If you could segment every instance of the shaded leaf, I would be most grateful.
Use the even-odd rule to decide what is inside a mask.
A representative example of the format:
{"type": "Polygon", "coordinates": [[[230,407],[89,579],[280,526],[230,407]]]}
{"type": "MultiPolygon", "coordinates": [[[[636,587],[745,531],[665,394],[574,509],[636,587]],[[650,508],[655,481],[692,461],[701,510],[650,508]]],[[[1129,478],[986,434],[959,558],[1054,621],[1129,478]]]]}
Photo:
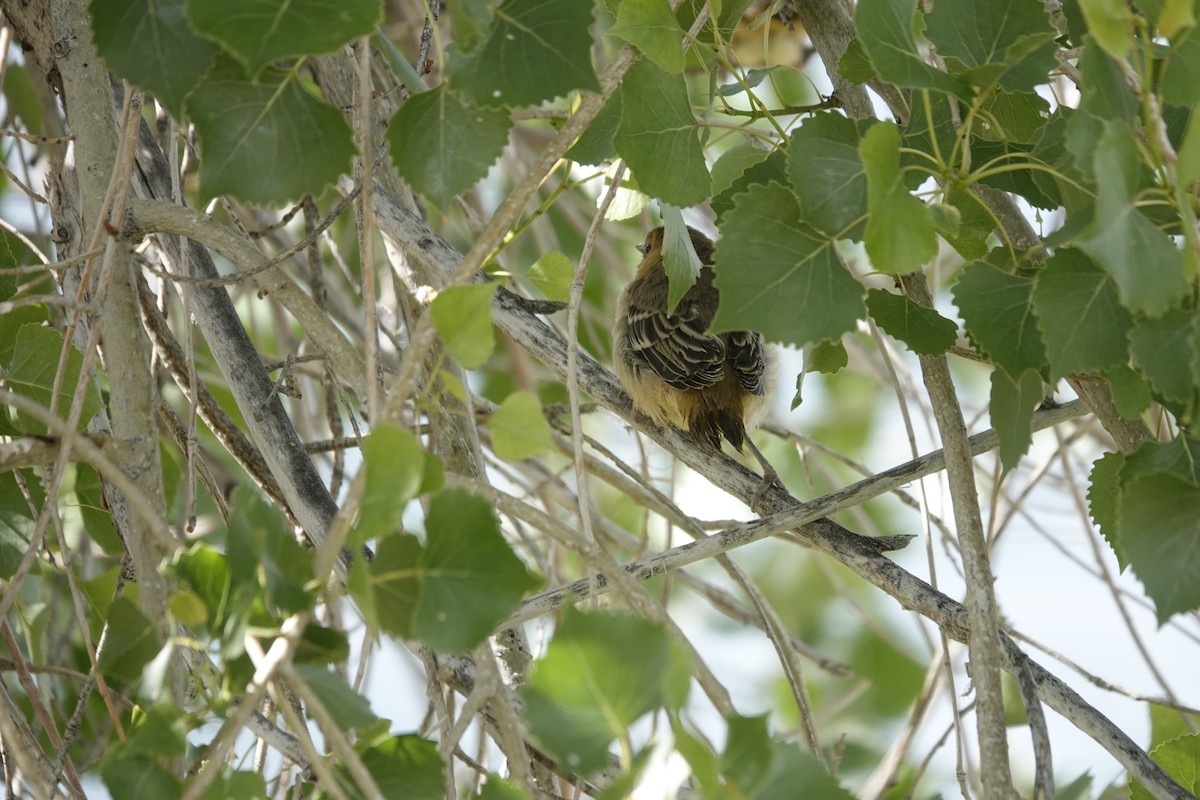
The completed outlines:
{"type": "Polygon", "coordinates": [[[431,500],[426,520],[427,542],[420,556],[420,594],[413,615],[413,632],[433,649],[443,652],[466,652],[482,642],[495,627],[516,609],[524,595],[540,585],[540,580],[532,576],[504,539],[490,507],[485,501],[464,491],[443,491],[431,500]]]}
{"type": "Polygon", "coordinates": [[[1118,513],[1121,545],[1134,572],[1155,604],[1156,615],[1160,626],[1176,613],[1193,611],[1200,607],[1200,488],[1172,474],[1159,473],[1139,476],[1126,482],[1118,513]]]}
{"type": "MultiPolygon", "coordinates": [[[[59,331],[27,323],[18,329],[10,363],[4,378],[8,389],[29,399],[48,409],[53,395],[54,381],[58,363],[64,352],[64,337],[59,331]]],[[[68,345],[65,349],[66,362],[55,405],[55,414],[62,419],[66,418],[76,395],[75,390],[83,363],[82,353],[68,345]]],[[[84,397],[79,423],[81,429],[104,406],[93,381],[88,380],[83,383],[84,397]]],[[[47,425],[18,410],[16,420],[21,433],[43,434],[47,432],[47,425]]]]}
{"type": "Polygon", "coordinates": [[[667,308],[674,311],[684,295],[695,283],[703,267],[696,252],[680,209],[664,204],[662,208],[664,231],[662,253],[664,269],[668,277],[669,292],[668,290],[667,308]]]}
{"type": "Polygon", "coordinates": [[[917,16],[917,0],[860,0],[855,10],[855,26],[861,43],[876,71],[898,86],[920,89],[934,89],[967,99],[969,91],[958,79],[927,64],[921,56],[916,41],[914,22],[917,16]]]}
{"type": "Polygon", "coordinates": [[[941,316],[933,309],[915,302],[906,296],[894,294],[883,289],[874,289],[867,292],[866,309],[879,326],[890,335],[901,341],[911,350],[920,355],[935,356],[944,353],[954,346],[957,339],[957,324],[941,316]]]}
{"type": "Polygon", "coordinates": [[[638,48],[644,55],[666,71],[674,73],[682,72],[685,65],[683,39],[685,32],[679,23],[666,0],[636,0],[621,3],[618,8],[616,25],[609,29],[608,33],[626,41],[638,48]]]}
{"type": "Polygon", "coordinates": [[[143,668],[157,655],[161,647],[154,625],[128,598],[121,596],[115,599],[109,607],[107,615],[108,632],[104,649],[100,656],[99,667],[112,683],[120,685],[133,682],[141,677],[143,668]]]}
{"type": "Polygon", "coordinates": [[[199,192],[202,203],[225,193],[244,201],[264,205],[278,205],[308,194],[317,194],[349,169],[355,150],[349,126],[339,112],[300,87],[297,75],[270,68],[264,70],[253,83],[230,59],[224,57],[187,99],[187,112],[195,124],[203,145],[199,192]]]}
{"type": "Polygon", "coordinates": [[[1182,299],[1189,289],[1182,273],[1182,256],[1175,244],[1134,206],[1132,198],[1137,187],[1136,174],[1140,161],[1132,135],[1126,128],[1108,122],[1095,151],[1095,169],[1098,185],[1095,220],[1079,241],[1078,245],[1115,278],[1123,304],[1131,310],[1159,317],[1182,299]]]}
{"type": "Polygon", "coordinates": [[[1047,361],[1045,345],[1038,327],[1033,305],[1034,280],[1007,273],[985,262],[976,262],[964,268],[952,290],[954,299],[964,320],[966,331],[976,347],[1012,375],[1019,375],[1027,369],[1041,370],[1047,361]]]}
{"type": "Polygon", "coordinates": [[[509,114],[502,110],[476,107],[466,103],[442,84],[434,89],[411,96],[392,118],[386,134],[396,169],[419,192],[441,209],[448,208],[454,198],[480,181],[499,157],[507,142],[512,123],[509,114]]]}
{"type": "Polygon", "coordinates": [[[563,96],[576,89],[600,91],[591,60],[592,38],[588,30],[593,21],[592,4],[560,0],[504,0],[493,11],[492,25],[474,49],[451,74],[452,85],[478,105],[513,107],[532,105],[563,96]]]}
{"type": "Polygon", "coordinates": [[[1013,379],[1003,368],[996,368],[991,375],[990,414],[993,428],[999,436],[999,454],[1002,466],[1006,472],[1015,468],[1028,450],[1032,442],[1032,416],[1043,398],[1043,383],[1038,373],[1032,369],[1023,370],[1018,379],[1013,379]]]}
{"type": "Polygon", "coordinates": [[[837,112],[821,112],[810,117],[789,137],[786,149],[789,182],[798,200],[802,219],[829,237],[860,239],[867,219],[867,176],[858,150],[864,129],[871,123],[857,123],[837,112]]]}
{"type": "Polygon", "coordinates": [[[220,49],[216,44],[196,34],[186,18],[187,0],[92,0],[90,10],[96,47],[111,69],[126,80],[153,95],[177,120],[182,120],[185,98],[201,81],[220,49]]]}
{"type": "Polygon", "coordinates": [[[1060,248],[1037,275],[1034,293],[1035,306],[1046,346],[1050,367],[1051,383],[1071,372],[1097,372],[1123,364],[1128,360],[1129,352],[1127,337],[1133,323],[1132,315],[1120,304],[1113,276],[1097,266],[1080,251],[1060,248]]]}
{"type": "Polygon", "coordinates": [[[625,75],[620,90],[623,111],[614,141],[615,148],[628,165],[643,192],[678,207],[697,205],[709,196],[711,180],[699,139],[699,129],[691,108],[683,76],[668,73],[649,61],[643,60],[634,64],[625,75]]]}
{"type": "Polygon", "coordinates": [[[1118,559],[1119,568],[1123,571],[1128,565],[1120,540],[1119,516],[1118,512],[1121,498],[1120,483],[1120,475],[1126,460],[1121,453],[1107,453],[1094,462],[1089,478],[1088,498],[1090,515],[1118,559]]]}
{"type": "Polygon", "coordinates": [[[865,311],[862,287],[841,263],[831,241],[800,221],[801,217],[795,196],[784,187],[773,183],[763,186],[757,184],[735,198],[735,206],[724,216],[722,237],[715,252],[716,284],[721,293],[721,305],[712,327],[715,331],[756,329],[772,341],[802,345],[824,339],[836,340],[852,328],[865,311]],[[805,314],[797,315],[795,309],[805,309],[805,314]]]}
{"type": "Polygon", "coordinates": [[[369,701],[353,690],[341,676],[322,666],[300,664],[295,667],[296,672],[319,698],[327,711],[341,730],[360,729],[368,727],[376,722],[379,718],[372,712],[369,701]]]}

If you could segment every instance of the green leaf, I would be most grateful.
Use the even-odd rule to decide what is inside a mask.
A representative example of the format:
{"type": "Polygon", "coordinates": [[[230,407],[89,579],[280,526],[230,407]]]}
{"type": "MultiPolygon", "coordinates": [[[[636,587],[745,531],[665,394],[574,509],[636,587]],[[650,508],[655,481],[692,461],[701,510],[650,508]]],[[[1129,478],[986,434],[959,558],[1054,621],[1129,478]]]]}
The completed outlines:
{"type": "Polygon", "coordinates": [[[229,606],[233,583],[226,556],[205,543],[197,542],[185,550],[177,551],[164,568],[164,572],[173,578],[197,600],[202,604],[205,612],[204,620],[191,623],[196,628],[203,624],[213,631],[220,631],[230,610],[229,606]]]}
{"type": "Polygon", "coordinates": [[[712,191],[715,196],[733,186],[736,181],[745,174],[747,170],[759,164],[770,156],[772,151],[764,149],[753,139],[748,139],[723,152],[712,167],[712,191]]]}
{"type": "Polygon", "coordinates": [[[700,797],[724,797],[718,771],[718,759],[706,742],[691,733],[684,725],[677,715],[670,714],[673,739],[676,751],[685,761],[689,769],[691,779],[700,791],[700,797]]]}
{"type": "Polygon", "coordinates": [[[188,22],[185,12],[187,0],[92,0],[90,7],[95,45],[112,70],[126,80],[153,95],[178,120],[182,120],[184,99],[201,81],[220,49],[217,45],[197,35],[188,22]]]}
{"type": "Polygon", "coordinates": [[[1128,565],[1120,540],[1119,515],[1119,506],[1121,498],[1120,475],[1125,463],[1125,458],[1121,453],[1107,453],[1094,462],[1089,478],[1088,502],[1090,515],[1118,559],[1119,568],[1123,571],[1128,565]]]}
{"type": "Polygon", "coordinates": [[[686,696],[691,661],[682,645],[673,639],[661,625],[633,616],[611,613],[583,613],[568,605],[544,657],[537,664],[523,693],[529,729],[550,753],[571,771],[584,774],[608,765],[607,747],[615,738],[626,736],[630,725],[650,711],[662,707],[678,709],[686,696]]]}
{"type": "MultiPolygon", "coordinates": [[[[4,378],[8,389],[29,399],[48,409],[51,403],[57,365],[64,352],[64,338],[58,330],[27,324],[17,330],[10,364],[4,378]]],[[[83,362],[82,353],[68,345],[65,349],[66,363],[54,413],[60,418],[66,418],[71,407],[83,362]]],[[[87,379],[84,383],[85,397],[79,422],[80,429],[104,406],[93,381],[87,379]]],[[[17,423],[22,433],[43,434],[47,432],[46,425],[22,412],[17,412],[17,423]]]]}
{"type": "Polygon", "coordinates": [[[1078,0],[1090,33],[1101,47],[1113,58],[1123,58],[1129,51],[1132,40],[1132,29],[1133,15],[1125,0],[1078,0]]]}
{"type": "Polygon", "coordinates": [[[969,90],[958,79],[927,64],[919,53],[914,32],[914,22],[917,17],[917,0],[860,0],[855,11],[855,26],[861,43],[876,71],[898,86],[917,89],[933,89],[951,94],[965,100],[969,98],[969,90]]]}
{"type": "Polygon", "coordinates": [[[570,297],[570,286],[574,277],[574,266],[566,255],[558,251],[549,251],[540,257],[529,270],[528,278],[549,300],[567,302],[570,297]]]}
{"type": "Polygon", "coordinates": [[[76,463],[74,490],[80,514],[88,537],[108,555],[118,555],[124,552],[123,545],[105,501],[99,476],[95,469],[85,463],[76,463]]]}
{"type": "Polygon", "coordinates": [[[455,197],[479,182],[497,160],[508,141],[512,120],[506,111],[469,105],[443,84],[431,90],[414,95],[399,109],[390,122],[386,135],[397,171],[419,192],[440,208],[447,209],[455,197]]]}
{"type": "Polygon", "coordinates": [[[866,83],[878,74],[867,55],[860,39],[856,37],[849,42],[837,65],[837,71],[843,78],[852,83],[861,85],[866,83]]]}
{"type": "MultiPolygon", "coordinates": [[[[1200,734],[1188,733],[1163,743],[1151,750],[1150,755],[1160,766],[1188,792],[1196,796],[1200,791],[1200,734]]],[[[1150,800],[1155,796],[1143,785],[1131,776],[1129,783],[1131,800],[1150,800]]]]}
{"type": "Polygon", "coordinates": [[[195,124],[203,145],[199,192],[202,203],[227,193],[243,201],[263,205],[277,205],[319,192],[348,169],[355,150],[351,130],[339,112],[303,89],[296,74],[267,68],[252,83],[241,69],[224,57],[187,99],[187,112],[195,124]]]}
{"type": "Polygon", "coordinates": [[[858,150],[864,129],[872,123],[857,123],[836,112],[821,112],[807,119],[789,138],[786,150],[790,186],[798,199],[802,220],[833,238],[848,238],[860,240],[867,217],[867,176],[858,150]]]}
{"type": "Polygon", "coordinates": [[[911,350],[919,355],[934,356],[944,353],[954,346],[957,339],[957,324],[941,316],[933,309],[915,302],[906,296],[894,294],[883,289],[871,289],[867,295],[867,310],[879,326],[890,335],[901,341],[911,350]]]}
{"type": "Polygon", "coordinates": [[[731,97],[755,88],[767,77],[778,68],[778,65],[764,68],[754,68],[747,70],[744,77],[739,77],[735,82],[719,87],[718,94],[723,97],[731,97]]]}
{"type": "Polygon", "coordinates": [[[859,146],[859,153],[867,175],[868,195],[868,216],[865,233],[865,246],[873,266],[884,273],[901,274],[915,271],[934,258],[937,252],[937,237],[931,213],[925,203],[909,193],[900,178],[900,130],[892,123],[880,123],[870,128],[863,136],[859,146]]]}
{"type": "MultiPolygon", "coordinates": [[[[817,372],[825,374],[833,374],[848,365],[848,354],[845,347],[840,340],[836,341],[822,340],[811,347],[806,353],[804,365],[804,372],[817,372]]],[[[798,375],[797,382],[797,389],[799,393],[800,379],[798,375]]]]}
{"type": "Polygon", "coordinates": [[[723,235],[715,250],[716,284],[721,294],[721,304],[712,326],[713,331],[756,330],[761,332],[770,340],[799,346],[824,339],[836,340],[853,328],[865,311],[862,287],[842,264],[832,242],[803,222],[795,196],[782,185],[755,185],[735,198],[735,206],[724,216],[723,235]],[[804,309],[806,313],[798,315],[796,309],[804,309]]]}
{"type": "Polygon", "coordinates": [[[841,786],[835,778],[829,775],[824,766],[811,755],[794,744],[774,743],[771,773],[765,786],[755,795],[754,800],[795,800],[797,787],[804,787],[804,797],[825,800],[853,800],[855,796],[841,786]]]}
{"type": "Polygon", "coordinates": [[[1164,0],[1156,22],[1160,35],[1171,38],[1179,31],[1196,25],[1192,0],[1164,0]]]}
{"type": "Polygon", "coordinates": [[[964,268],[952,292],[965,324],[966,331],[977,348],[1012,375],[1020,375],[1027,369],[1040,370],[1047,363],[1046,348],[1037,324],[1033,306],[1034,280],[1007,273],[985,262],[975,262],[964,268]]]}
{"type": "Polygon", "coordinates": [[[937,4],[926,17],[926,36],[937,48],[939,55],[958,61],[970,69],[968,80],[982,89],[997,81],[1005,89],[1031,91],[1035,85],[1046,83],[1046,74],[1055,64],[1054,34],[1043,6],[1038,0],[965,0],[954,4],[937,4]]]}
{"type": "MultiPolygon", "coordinates": [[[[384,797],[408,800],[443,800],[446,792],[443,765],[436,744],[414,734],[404,735],[388,735],[361,749],[362,761],[384,797]]],[[[345,767],[339,765],[338,772],[344,786],[356,785],[345,767]]]]}
{"type": "Polygon", "coordinates": [[[1132,200],[1137,187],[1137,172],[1140,161],[1133,137],[1128,129],[1115,123],[1106,123],[1095,153],[1095,172],[1098,184],[1095,220],[1077,244],[1115,278],[1122,302],[1130,310],[1154,317],[1160,316],[1183,299],[1189,288],[1182,271],[1182,254],[1169,237],[1157,228],[1137,209],[1132,200]]]}
{"type": "Polygon", "coordinates": [[[685,32],[680,25],[666,0],[626,0],[618,7],[616,24],[607,32],[612,35],[624,40],[638,48],[644,55],[666,71],[673,73],[681,73],[685,65],[683,39],[685,32]]]}
{"type": "Polygon", "coordinates": [[[492,433],[492,445],[496,455],[505,460],[517,461],[554,450],[554,445],[551,439],[549,427],[536,396],[526,391],[517,391],[510,394],[490,417],[489,426],[492,433]]]}
{"type": "MultiPolygon", "coordinates": [[[[418,562],[421,556],[421,546],[416,537],[406,534],[396,534],[387,537],[379,543],[374,560],[370,564],[370,604],[380,628],[393,635],[402,638],[411,638],[413,613],[419,599],[421,591],[418,562]]],[[[360,596],[367,593],[361,586],[355,593],[360,596]]]]}
{"type": "Polygon", "coordinates": [[[1175,613],[1193,611],[1200,607],[1200,488],[1174,475],[1159,473],[1140,476],[1126,482],[1118,513],[1121,545],[1136,575],[1155,604],[1156,615],[1161,626],[1175,613]]]}
{"type": "Polygon", "coordinates": [[[295,651],[294,660],[296,664],[316,664],[321,665],[345,662],[350,656],[349,639],[342,631],[312,623],[305,627],[305,629],[295,651]]]}
{"type": "Polygon", "coordinates": [[[699,139],[699,129],[691,108],[683,75],[670,74],[647,60],[642,60],[634,64],[626,74],[620,88],[623,112],[614,140],[615,149],[627,163],[642,191],[667,203],[682,208],[702,203],[710,194],[711,180],[699,139]]]}
{"type": "Polygon", "coordinates": [[[1078,67],[1087,78],[1080,90],[1081,94],[1078,110],[1070,116],[1065,144],[1074,157],[1075,164],[1088,179],[1095,179],[1097,163],[1094,155],[1101,137],[1110,123],[1123,122],[1131,130],[1139,108],[1138,101],[1127,84],[1121,71],[1112,59],[1107,56],[1091,36],[1085,40],[1078,67]]]}
{"type": "Polygon", "coordinates": [[[755,185],[764,185],[774,182],[784,185],[788,184],[787,169],[787,160],[783,149],[775,149],[764,159],[746,168],[728,187],[715,194],[710,203],[712,209],[716,217],[716,224],[719,229],[724,229],[725,216],[733,207],[735,198],[755,185]]]}
{"type": "Polygon", "coordinates": [[[673,311],[686,292],[695,284],[703,266],[696,252],[680,209],[663,204],[662,213],[664,224],[664,233],[662,253],[665,271],[668,277],[668,293],[667,308],[673,311]]]}
{"type": "Polygon", "coordinates": [[[591,61],[592,38],[588,30],[593,21],[592,4],[561,0],[504,0],[493,12],[493,23],[483,39],[452,73],[451,84],[478,105],[514,107],[533,105],[565,95],[574,90],[601,91],[591,61]]]}
{"type": "Polygon", "coordinates": [[[368,700],[353,690],[341,676],[322,666],[300,664],[294,668],[297,673],[320,700],[327,711],[341,730],[360,729],[368,727],[378,721],[378,717],[372,712],[368,700]]]}
{"type": "Polygon", "coordinates": [[[264,66],[276,60],[331,52],[354,39],[371,33],[382,19],[382,4],[377,0],[290,0],[283,4],[275,0],[187,0],[188,17],[196,30],[220,43],[240,60],[251,75],[257,75],[264,66]]]}
{"type": "Polygon", "coordinates": [[[162,644],[159,640],[153,624],[128,598],[122,596],[115,599],[109,607],[107,617],[108,630],[105,647],[101,654],[99,667],[112,683],[120,685],[133,682],[142,676],[142,668],[157,655],[162,644]]]}
{"type": "Polygon", "coordinates": [[[995,220],[989,211],[970,190],[956,189],[947,194],[946,203],[959,212],[959,224],[956,232],[939,231],[944,239],[966,260],[973,260],[983,258],[989,250],[988,240],[996,226],[995,220]]]}
{"type": "Polygon", "coordinates": [[[1013,470],[1028,451],[1032,441],[1032,421],[1034,412],[1043,399],[1043,386],[1041,378],[1034,369],[1025,369],[1015,381],[1002,367],[993,370],[991,377],[990,414],[993,428],[999,436],[999,453],[1004,472],[1013,470]]]}
{"type": "Polygon", "coordinates": [[[468,54],[472,52],[490,25],[492,18],[490,7],[492,0],[460,0],[460,2],[452,3],[448,7],[451,17],[455,44],[461,53],[468,54]]]}
{"type": "Polygon", "coordinates": [[[487,283],[448,287],[439,292],[431,304],[430,311],[434,324],[448,351],[466,369],[475,369],[481,366],[491,355],[495,347],[495,339],[491,316],[491,303],[497,287],[496,283],[487,283]]]}
{"type": "Polygon", "coordinates": [[[1123,364],[1129,359],[1128,335],[1133,323],[1132,317],[1119,301],[1115,282],[1111,275],[1098,267],[1080,251],[1060,248],[1037,275],[1034,293],[1035,307],[1048,353],[1051,384],[1070,372],[1097,372],[1123,364]]]}
{"type": "Polygon", "coordinates": [[[488,773],[485,783],[476,796],[476,800],[525,800],[529,795],[515,784],[496,775],[488,773]]]}
{"type": "Polygon", "coordinates": [[[997,89],[980,108],[985,124],[979,127],[980,136],[988,140],[1027,143],[1036,143],[1050,117],[1049,103],[1034,92],[1008,92],[997,89]]]}
{"type": "Polygon", "coordinates": [[[775,752],[768,726],[769,715],[751,717],[735,716],[727,719],[728,730],[725,746],[719,762],[720,771],[739,791],[740,796],[753,797],[758,788],[764,784],[772,770],[775,752]]]}
{"type": "Polygon", "coordinates": [[[427,544],[420,557],[420,594],[413,616],[413,633],[439,652],[466,652],[482,642],[496,626],[514,611],[526,593],[538,587],[541,582],[532,576],[504,539],[491,509],[487,502],[464,491],[443,491],[431,500],[426,520],[427,544]]]}
{"type": "Polygon", "coordinates": [[[615,154],[614,138],[622,117],[622,94],[618,91],[611,95],[591,122],[567,152],[565,158],[584,164],[598,165],[612,159],[615,154]]]}
{"type": "Polygon", "coordinates": [[[1138,419],[1149,407],[1153,397],[1149,386],[1142,376],[1125,363],[1103,372],[1103,376],[1110,384],[1114,402],[1121,415],[1132,420],[1138,419]]]}
{"type": "Polygon", "coordinates": [[[1163,102],[1174,105],[1189,106],[1200,101],[1200,28],[1193,28],[1173,42],[1162,74],[1161,87],[1163,102]]]}
{"type": "Polygon", "coordinates": [[[1200,357],[1196,347],[1198,324],[1192,312],[1174,310],[1157,319],[1143,319],[1138,321],[1131,334],[1132,350],[1140,370],[1145,374],[1154,390],[1161,398],[1176,403],[1188,403],[1195,396],[1200,377],[1197,373],[1197,361],[1200,357]]]}
{"type": "Polygon", "coordinates": [[[314,579],[311,556],[295,539],[290,525],[276,507],[270,504],[255,491],[243,487],[236,490],[230,505],[231,511],[226,547],[228,561],[234,586],[254,586],[266,589],[268,599],[284,614],[296,613],[311,608],[314,602],[311,583],[314,579]]]}
{"type": "Polygon", "coordinates": [[[398,528],[407,503],[419,494],[424,477],[427,453],[415,436],[407,429],[393,423],[384,423],[377,426],[363,439],[362,449],[365,483],[358,516],[349,538],[349,546],[357,546],[372,538],[382,537],[398,528]]]}
{"type": "MultiPolygon", "coordinates": [[[[242,770],[236,771],[222,765],[218,774],[201,796],[201,800],[259,800],[269,796],[265,780],[261,774],[242,770]]],[[[187,792],[182,792],[177,796],[182,796],[187,792]]]]}

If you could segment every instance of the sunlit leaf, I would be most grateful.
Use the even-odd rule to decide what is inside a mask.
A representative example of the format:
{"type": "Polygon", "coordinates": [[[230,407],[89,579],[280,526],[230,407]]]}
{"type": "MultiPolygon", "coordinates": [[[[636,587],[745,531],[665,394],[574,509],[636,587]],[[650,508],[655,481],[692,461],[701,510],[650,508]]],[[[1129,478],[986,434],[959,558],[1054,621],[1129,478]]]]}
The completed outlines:
{"type": "Polygon", "coordinates": [[[506,460],[517,461],[554,450],[549,427],[537,397],[529,392],[520,391],[509,394],[489,419],[493,448],[498,456],[506,460]]]}
{"type": "Polygon", "coordinates": [[[434,299],[429,310],[435,325],[448,351],[464,368],[473,369],[480,367],[491,355],[495,347],[495,338],[491,317],[491,303],[497,287],[494,283],[446,287],[434,299]]]}

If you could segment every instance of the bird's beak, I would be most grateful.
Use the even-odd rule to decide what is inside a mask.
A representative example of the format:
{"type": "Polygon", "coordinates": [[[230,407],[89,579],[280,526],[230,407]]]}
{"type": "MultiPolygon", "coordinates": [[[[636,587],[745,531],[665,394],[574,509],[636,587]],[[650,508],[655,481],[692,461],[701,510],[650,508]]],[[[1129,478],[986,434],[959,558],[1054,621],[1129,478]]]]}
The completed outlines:
{"type": "Polygon", "coordinates": [[[644,256],[648,254],[651,248],[649,243],[644,242],[636,245],[636,249],[644,256]]]}

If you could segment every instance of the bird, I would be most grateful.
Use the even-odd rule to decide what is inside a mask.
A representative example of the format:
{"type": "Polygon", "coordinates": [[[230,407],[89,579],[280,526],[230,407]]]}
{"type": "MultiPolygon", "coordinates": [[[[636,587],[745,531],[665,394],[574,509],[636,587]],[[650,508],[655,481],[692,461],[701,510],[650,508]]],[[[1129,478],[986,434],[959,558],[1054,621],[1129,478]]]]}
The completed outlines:
{"type": "Polygon", "coordinates": [[[633,402],[633,406],[659,426],[672,425],[691,434],[698,441],[719,450],[723,438],[739,452],[747,445],[763,469],[763,480],[751,501],[752,508],[777,479],[777,474],[746,434],[766,415],[774,381],[773,358],[758,332],[734,331],[711,335],[708,331],[719,307],[720,294],[714,282],[713,260],[714,244],[705,234],[689,226],[688,231],[695,253],[703,265],[697,278],[673,310],[668,308],[668,281],[663,258],[664,227],[654,228],[637,248],[643,257],[633,279],[621,293],[614,332],[613,361],[616,375],[633,402]]]}

